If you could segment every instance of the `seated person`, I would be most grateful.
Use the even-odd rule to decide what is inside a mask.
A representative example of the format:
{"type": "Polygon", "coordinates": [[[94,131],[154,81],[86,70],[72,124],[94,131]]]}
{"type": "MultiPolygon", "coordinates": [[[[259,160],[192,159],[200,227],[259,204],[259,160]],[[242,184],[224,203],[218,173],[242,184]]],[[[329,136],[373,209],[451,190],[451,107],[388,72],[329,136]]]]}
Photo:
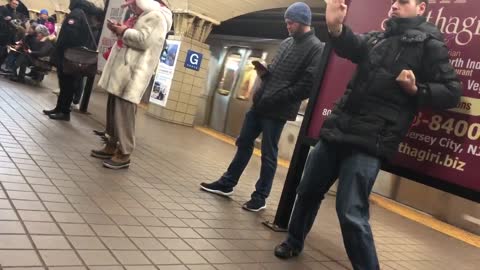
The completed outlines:
{"type": "Polygon", "coordinates": [[[9,47],[15,47],[16,44],[25,37],[26,33],[25,27],[25,23],[17,19],[15,19],[8,21],[11,26],[12,33],[10,43],[0,47],[0,73],[7,72],[12,69],[12,59],[14,62],[15,58],[10,53],[9,47]],[[6,69],[2,68],[2,64],[5,64],[5,68],[6,69]]]}
{"type": "Polygon", "coordinates": [[[31,20],[30,22],[26,24],[27,29],[26,34],[21,40],[17,41],[13,45],[9,46],[14,50],[9,50],[8,55],[4,63],[6,67],[1,70],[0,74],[5,75],[9,75],[13,73],[15,68],[15,64],[17,57],[20,53],[24,51],[24,47],[28,49],[31,45],[36,39],[36,33],[35,29],[37,25],[36,21],[31,20]]]}
{"type": "Polygon", "coordinates": [[[26,47],[24,47],[24,52],[18,56],[15,65],[15,69],[14,74],[11,78],[11,80],[20,82],[24,82],[25,73],[27,67],[32,65],[32,61],[35,59],[40,60],[48,60],[48,59],[53,51],[54,47],[51,41],[48,39],[49,33],[48,29],[43,25],[38,25],[35,29],[36,34],[35,39],[31,40],[30,44],[26,47]]]}

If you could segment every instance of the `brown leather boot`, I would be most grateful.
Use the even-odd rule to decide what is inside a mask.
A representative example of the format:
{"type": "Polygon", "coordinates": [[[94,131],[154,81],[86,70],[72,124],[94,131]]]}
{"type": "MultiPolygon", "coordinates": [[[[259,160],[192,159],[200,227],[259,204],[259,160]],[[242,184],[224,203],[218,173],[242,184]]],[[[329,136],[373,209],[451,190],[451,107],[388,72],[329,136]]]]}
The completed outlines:
{"type": "Polygon", "coordinates": [[[96,158],[103,159],[109,159],[113,157],[115,153],[116,147],[114,144],[107,143],[102,149],[98,150],[92,150],[91,152],[91,156],[96,158]]]}
{"type": "Polygon", "coordinates": [[[103,162],[104,167],[116,170],[126,168],[128,168],[130,164],[130,155],[126,155],[117,150],[112,158],[103,162]]]}

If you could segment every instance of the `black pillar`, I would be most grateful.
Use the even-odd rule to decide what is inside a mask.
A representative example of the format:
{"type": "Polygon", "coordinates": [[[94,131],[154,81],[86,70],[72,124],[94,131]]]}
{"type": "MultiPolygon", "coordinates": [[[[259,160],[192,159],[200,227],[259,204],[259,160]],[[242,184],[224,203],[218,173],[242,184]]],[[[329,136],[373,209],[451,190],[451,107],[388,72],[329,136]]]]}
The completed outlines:
{"type": "Polygon", "coordinates": [[[83,93],[80,107],[80,111],[84,113],[86,113],[88,109],[89,102],[91,94],[93,89],[95,77],[87,77],[87,79],[83,93]]]}
{"type": "Polygon", "coordinates": [[[309,153],[310,147],[315,145],[317,141],[315,138],[310,138],[307,136],[311,121],[312,115],[317,104],[318,97],[320,92],[320,88],[323,77],[329,61],[332,49],[330,44],[327,43],[324,49],[322,58],[318,66],[317,76],[312,91],[302,124],[290,165],[287,175],[274,221],[273,222],[267,221],[263,222],[264,225],[275,231],[287,231],[288,225],[295,201],[296,197],[296,190],[301,180],[303,173],[305,164],[309,153]]]}
{"type": "Polygon", "coordinates": [[[267,221],[262,224],[266,225],[275,231],[287,231],[288,225],[293,208],[296,197],[296,190],[300,182],[308,155],[310,149],[310,145],[301,143],[301,140],[298,140],[295,148],[291,163],[289,169],[282,192],[279,204],[277,210],[275,218],[273,223],[267,221]]]}

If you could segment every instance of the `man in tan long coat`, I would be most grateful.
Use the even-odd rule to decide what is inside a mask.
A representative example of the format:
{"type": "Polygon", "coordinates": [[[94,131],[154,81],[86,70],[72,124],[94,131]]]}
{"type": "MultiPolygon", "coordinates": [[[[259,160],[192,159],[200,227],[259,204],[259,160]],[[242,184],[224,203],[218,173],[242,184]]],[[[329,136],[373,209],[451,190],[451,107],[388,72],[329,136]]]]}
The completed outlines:
{"type": "Polygon", "coordinates": [[[172,25],[172,13],[161,1],[147,0],[126,0],[124,6],[128,6],[138,18],[131,28],[113,21],[109,21],[108,28],[119,36],[119,41],[114,46],[108,59],[99,82],[99,87],[106,90],[109,94],[107,106],[107,116],[106,133],[110,139],[102,150],[92,150],[91,155],[98,158],[105,159],[103,166],[112,169],[128,168],[130,164],[130,156],[135,146],[135,116],[137,108],[159,61],[166,35],[172,25]]]}

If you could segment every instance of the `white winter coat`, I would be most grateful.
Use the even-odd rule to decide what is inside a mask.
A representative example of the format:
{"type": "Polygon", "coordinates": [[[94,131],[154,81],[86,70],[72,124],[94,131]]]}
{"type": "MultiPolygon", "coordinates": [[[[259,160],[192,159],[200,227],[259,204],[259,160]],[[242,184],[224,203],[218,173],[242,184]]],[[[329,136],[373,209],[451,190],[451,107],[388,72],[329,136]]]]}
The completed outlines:
{"type": "Polygon", "coordinates": [[[165,7],[158,6],[142,13],[137,20],[134,27],[125,31],[123,37],[123,48],[114,45],[103,71],[98,86],[109,93],[136,104],[140,103],[152,76],[158,64],[167,32],[170,31],[172,24],[172,14],[170,10],[165,7]]]}

